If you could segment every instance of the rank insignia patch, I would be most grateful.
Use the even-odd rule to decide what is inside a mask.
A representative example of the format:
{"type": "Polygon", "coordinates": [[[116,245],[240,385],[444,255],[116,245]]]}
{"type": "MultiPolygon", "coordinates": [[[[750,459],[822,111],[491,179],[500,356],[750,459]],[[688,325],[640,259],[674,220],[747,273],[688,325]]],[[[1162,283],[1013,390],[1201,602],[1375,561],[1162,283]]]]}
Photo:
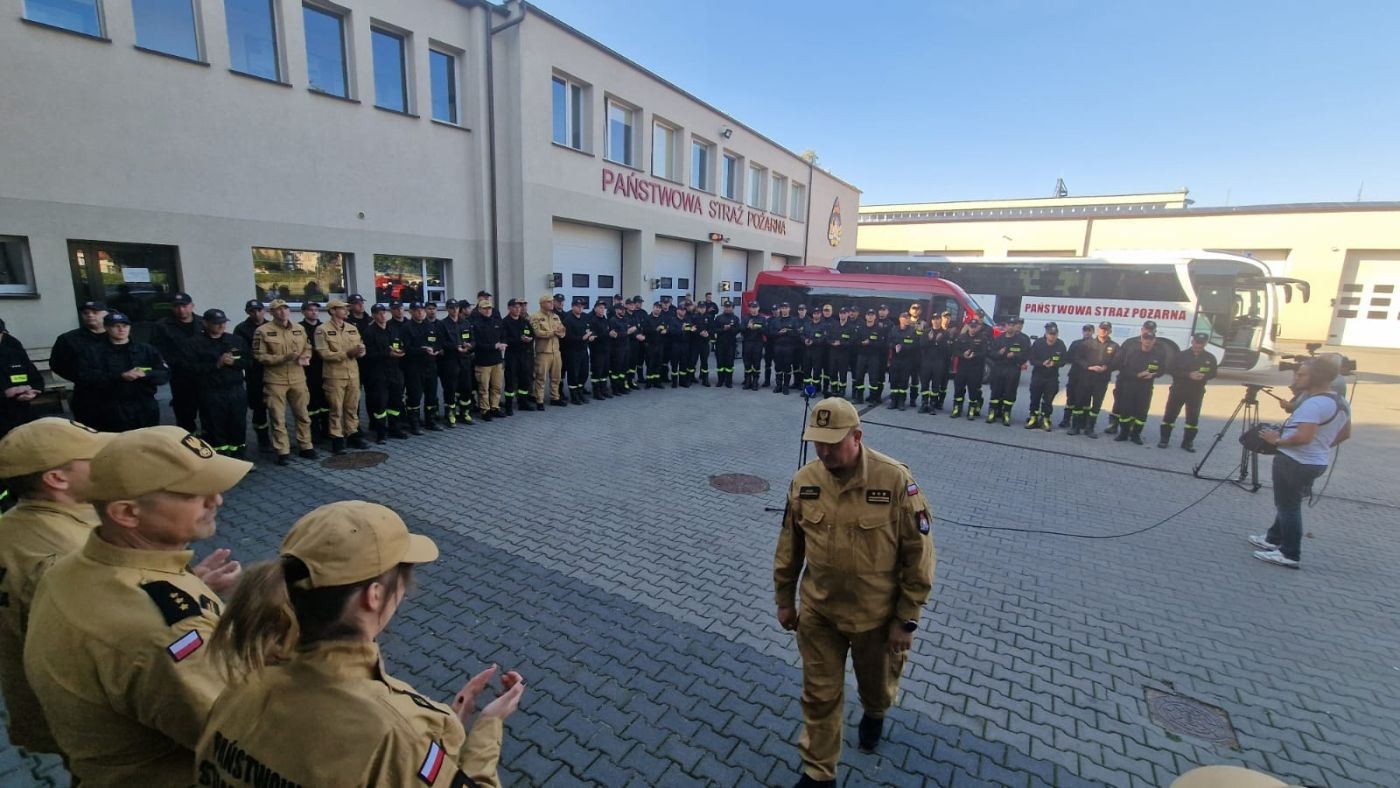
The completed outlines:
{"type": "Polygon", "coordinates": [[[892,493],[888,490],[869,490],[866,494],[866,499],[867,503],[888,504],[892,502],[892,493]]]}
{"type": "Polygon", "coordinates": [[[818,499],[820,496],[820,486],[803,486],[799,488],[799,499],[818,499]]]}

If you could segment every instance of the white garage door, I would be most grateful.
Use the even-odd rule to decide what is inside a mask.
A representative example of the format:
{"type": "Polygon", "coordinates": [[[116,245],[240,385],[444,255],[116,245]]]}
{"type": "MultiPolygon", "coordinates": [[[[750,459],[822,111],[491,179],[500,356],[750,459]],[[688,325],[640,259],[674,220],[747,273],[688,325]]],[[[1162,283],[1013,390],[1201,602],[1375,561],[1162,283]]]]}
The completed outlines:
{"type": "Polygon", "coordinates": [[[611,300],[611,296],[621,291],[622,241],[620,231],[557,220],[553,224],[553,270],[561,284],[557,290],[565,295],[567,308],[577,296],[587,297],[590,307],[599,297],[611,300]]]}
{"type": "MultiPolygon", "coordinates": [[[[655,275],[657,280],[653,300],[659,300],[661,296],[672,296],[674,301],[678,301],[683,297],[692,295],[695,289],[694,277],[696,261],[695,245],[690,242],[658,237],[655,241],[655,275]]],[[[703,291],[694,295],[698,298],[703,295],[703,291]]]]}
{"type": "Polygon", "coordinates": [[[1331,327],[1331,341],[1336,344],[1353,346],[1395,348],[1400,347],[1400,291],[1400,252],[1370,252],[1348,257],[1331,327]]]}
{"type": "Polygon", "coordinates": [[[716,302],[722,305],[727,301],[731,301],[739,308],[738,312],[742,313],[742,295],[747,284],[747,267],[748,255],[746,251],[738,249],[724,248],[721,253],[713,289],[716,294],[716,302]]]}

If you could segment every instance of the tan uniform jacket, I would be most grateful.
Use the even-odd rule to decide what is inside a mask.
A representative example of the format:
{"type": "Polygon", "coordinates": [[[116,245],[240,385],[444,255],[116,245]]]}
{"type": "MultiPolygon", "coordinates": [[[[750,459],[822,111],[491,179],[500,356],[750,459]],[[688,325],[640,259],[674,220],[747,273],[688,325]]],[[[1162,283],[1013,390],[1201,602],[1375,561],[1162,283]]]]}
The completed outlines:
{"type": "Polygon", "coordinates": [[[210,708],[225,684],[206,647],[223,605],[216,594],[186,569],[193,552],[125,549],[106,543],[94,531],[79,551],[57,560],[41,581],[33,604],[25,646],[25,669],[57,742],[69,758],[71,771],[86,786],[188,786],[193,767],[193,752],[210,708]]]}
{"type": "Polygon", "coordinates": [[[538,311],[530,316],[530,325],[534,338],[533,344],[536,354],[559,352],[559,338],[555,333],[557,329],[562,328],[562,320],[552,311],[538,311]]]}
{"type": "Polygon", "coordinates": [[[336,327],[333,322],[321,323],[317,328],[314,339],[316,353],[322,358],[323,380],[359,380],[359,369],[357,360],[348,356],[346,352],[364,343],[357,327],[348,322],[336,327]]]}
{"type": "Polygon", "coordinates": [[[844,632],[863,632],[895,621],[917,620],[932,588],[935,563],[930,511],[926,500],[904,465],[863,445],[858,467],[843,484],[817,460],[801,468],[792,480],[774,562],[775,601],[779,607],[793,607],[800,577],[802,606],[815,608],[844,632]]]}
{"type": "Polygon", "coordinates": [[[9,718],[9,735],[12,743],[37,752],[59,752],[24,672],[23,657],[24,638],[38,581],[57,558],[80,549],[99,520],[92,505],[21,499],[19,504],[0,518],[0,684],[9,718]]]}
{"type": "Polygon", "coordinates": [[[289,663],[265,669],[230,687],[216,702],[196,751],[195,783],[199,785],[402,786],[461,786],[470,785],[495,786],[503,728],[500,720],[478,720],[468,736],[452,709],[419,696],[410,686],[386,675],[376,643],[340,641],[318,643],[303,650],[289,663]]]}
{"type": "Polygon", "coordinates": [[[295,360],[285,360],[288,354],[306,355],[310,349],[305,331],[300,325],[293,323],[288,327],[279,326],[275,321],[263,324],[254,333],[252,349],[255,360],[264,367],[264,383],[289,384],[305,384],[305,369],[295,360]]]}

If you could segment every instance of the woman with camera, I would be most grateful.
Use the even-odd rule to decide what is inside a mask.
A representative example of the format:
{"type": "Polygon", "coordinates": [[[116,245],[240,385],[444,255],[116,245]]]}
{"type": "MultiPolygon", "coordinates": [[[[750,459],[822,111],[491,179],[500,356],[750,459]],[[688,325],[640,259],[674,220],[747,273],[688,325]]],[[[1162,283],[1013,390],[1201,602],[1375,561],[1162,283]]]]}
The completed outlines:
{"type": "Polygon", "coordinates": [[[1266,534],[1249,536],[1249,542],[1260,549],[1253,553],[1258,560],[1297,570],[1300,566],[1303,498],[1311,494],[1312,483],[1326,471],[1332,449],[1349,438],[1351,431],[1349,409],[1344,399],[1331,390],[1339,371],[1337,361],[1327,357],[1317,357],[1299,365],[1292,389],[1299,393],[1289,417],[1279,430],[1260,430],[1259,438],[1278,449],[1273,461],[1272,484],[1277,513],[1273,525],[1266,534]]]}

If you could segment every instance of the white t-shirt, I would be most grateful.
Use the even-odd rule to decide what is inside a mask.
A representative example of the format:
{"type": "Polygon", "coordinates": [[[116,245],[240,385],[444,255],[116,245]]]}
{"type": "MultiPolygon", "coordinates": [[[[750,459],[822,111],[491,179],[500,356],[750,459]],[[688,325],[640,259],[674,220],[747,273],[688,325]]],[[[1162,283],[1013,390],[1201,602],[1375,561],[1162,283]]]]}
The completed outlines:
{"type": "Polygon", "coordinates": [[[1346,404],[1339,404],[1339,399],[1323,394],[1309,396],[1296,408],[1282,427],[1280,439],[1286,439],[1296,432],[1298,425],[1311,423],[1319,425],[1312,441],[1302,446],[1279,447],[1279,451],[1302,464],[1326,466],[1329,461],[1332,443],[1350,419],[1346,404]]]}

